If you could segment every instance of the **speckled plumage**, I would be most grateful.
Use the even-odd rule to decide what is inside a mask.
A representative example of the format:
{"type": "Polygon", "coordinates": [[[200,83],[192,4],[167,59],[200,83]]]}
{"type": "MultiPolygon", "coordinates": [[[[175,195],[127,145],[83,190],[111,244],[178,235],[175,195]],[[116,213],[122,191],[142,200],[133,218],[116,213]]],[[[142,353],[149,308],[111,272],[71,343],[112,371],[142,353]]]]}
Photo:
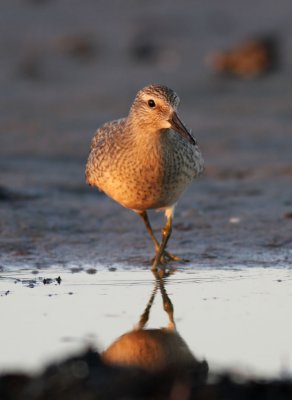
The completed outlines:
{"type": "Polygon", "coordinates": [[[139,91],[134,101],[127,118],[109,122],[100,127],[93,138],[86,168],[86,179],[89,184],[97,187],[123,206],[136,211],[141,211],[149,209],[166,209],[171,207],[176,203],[183,192],[196,176],[201,174],[203,170],[203,161],[201,153],[197,144],[191,143],[184,138],[174,130],[167,123],[170,113],[176,110],[179,103],[179,99],[175,92],[165,86],[151,85],[139,91]],[[153,98],[157,104],[155,111],[149,108],[147,102],[149,98],[153,98]]]}
{"type": "Polygon", "coordinates": [[[152,270],[157,272],[157,267],[171,261],[184,261],[183,259],[170,253],[166,249],[172,230],[172,221],[174,206],[183,192],[196,176],[200,175],[203,170],[203,161],[201,153],[194,138],[179,118],[176,111],[179,104],[179,98],[173,90],[161,85],[150,85],[139,91],[126,118],[106,123],[98,129],[92,141],[90,152],[86,168],[86,179],[89,184],[97,187],[123,206],[137,212],[143,220],[146,228],[155,246],[155,255],[152,265],[152,270]],[[162,231],[162,239],[160,244],[154,234],[147,213],[148,209],[165,210],[167,221],[162,231]]]}

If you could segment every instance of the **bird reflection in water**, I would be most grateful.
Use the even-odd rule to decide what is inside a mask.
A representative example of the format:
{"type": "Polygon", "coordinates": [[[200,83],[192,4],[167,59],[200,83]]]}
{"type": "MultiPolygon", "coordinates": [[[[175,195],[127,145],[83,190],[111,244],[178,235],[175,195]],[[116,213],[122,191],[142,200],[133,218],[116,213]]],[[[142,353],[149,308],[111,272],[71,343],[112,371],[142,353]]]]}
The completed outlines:
{"type": "Polygon", "coordinates": [[[147,305],[138,322],[132,330],[122,335],[113,342],[104,352],[102,356],[104,361],[111,365],[127,367],[135,367],[154,374],[161,374],[166,373],[171,375],[173,383],[169,399],[188,399],[190,395],[192,385],[201,383],[206,380],[208,373],[208,365],[205,360],[201,361],[197,360],[190,350],[186,343],[177,331],[174,319],[174,310],[173,305],[165,289],[165,283],[173,271],[160,270],[159,272],[153,272],[155,279],[155,285],[147,305]],[[152,306],[158,290],[161,294],[163,307],[168,316],[168,326],[158,329],[145,329],[149,319],[152,306]]]}

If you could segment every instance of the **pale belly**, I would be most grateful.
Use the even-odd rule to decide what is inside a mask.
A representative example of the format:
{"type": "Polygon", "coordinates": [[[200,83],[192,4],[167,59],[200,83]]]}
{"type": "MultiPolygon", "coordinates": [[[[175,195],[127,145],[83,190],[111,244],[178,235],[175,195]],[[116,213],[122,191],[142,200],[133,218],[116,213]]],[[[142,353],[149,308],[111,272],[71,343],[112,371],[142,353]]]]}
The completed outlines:
{"type": "Polygon", "coordinates": [[[97,186],[109,196],[123,206],[130,209],[140,211],[148,209],[161,209],[169,207],[175,204],[183,192],[192,181],[192,177],[184,175],[180,177],[180,175],[170,181],[164,179],[160,177],[156,178],[152,176],[145,177],[141,176],[124,176],[120,177],[109,174],[107,179],[103,179],[103,183],[97,186]]]}

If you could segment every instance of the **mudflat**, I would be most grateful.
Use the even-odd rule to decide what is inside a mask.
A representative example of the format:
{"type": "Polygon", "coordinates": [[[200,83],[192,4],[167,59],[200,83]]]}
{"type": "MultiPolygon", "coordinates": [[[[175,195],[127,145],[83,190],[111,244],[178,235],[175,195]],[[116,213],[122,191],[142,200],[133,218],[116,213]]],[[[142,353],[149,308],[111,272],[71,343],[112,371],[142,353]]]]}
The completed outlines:
{"type": "MultiPolygon", "coordinates": [[[[206,168],[204,175],[194,183],[183,196],[176,209],[173,232],[168,249],[191,260],[183,266],[177,265],[179,272],[173,284],[174,303],[192,300],[204,323],[202,308],[224,281],[230,283],[228,298],[236,311],[234,321],[242,321],[235,295],[251,288],[251,301],[244,304],[243,313],[262,301],[255,295],[265,291],[270,305],[279,305],[283,318],[279,323],[277,307],[266,317],[262,337],[273,320],[285,332],[291,332],[289,311],[282,306],[289,303],[291,296],[289,286],[292,261],[292,126],[291,93],[292,41],[291,4],[281,0],[267,7],[267,1],[246,1],[240,5],[230,0],[220,1],[220,6],[212,2],[164,1],[140,4],[125,0],[122,7],[114,7],[108,2],[92,2],[70,1],[70,10],[66,2],[28,0],[1,4],[0,69],[0,250],[1,298],[18,313],[25,298],[31,305],[27,291],[18,290],[19,285],[13,283],[19,274],[31,275],[38,284],[31,284],[39,298],[45,299],[44,310],[52,310],[46,296],[59,292],[60,310],[69,310],[72,304],[62,300],[76,291],[76,275],[68,276],[69,271],[75,272],[88,271],[84,285],[80,291],[85,307],[93,301],[85,296],[89,287],[99,281],[98,271],[126,273],[130,282],[129,271],[143,274],[150,269],[153,246],[141,221],[136,215],[85,184],[84,172],[91,139],[96,129],[104,122],[125,116],[138,89],[150,83],[164,84],[174,89],[183,101],[180,108],[182,118],[191,129],[203,152],[206,168]],[[206,57],[215,49],[227,48],[243,38],[259,34],[274,34],[279,44],[279,69],[254,79],[246,79],[217,75],[206,67],[206,57]],[[256,288],[242,285],[236,290],[233,283],[239,281],[238,272],[257,282],[256,288]],[[44,284],[42,279],[55,279],[61,275],[61,285],[54,280],[54,291],[44,284]],[[218,278],[219,285],[207,288],[208,276],[204,269],[211,271],[213,282],[218,278]],[[180,281],[182,274],[189,291],[188,299],[181,290],[180,281]],[[203,277],[195,297],[193,285],[201,273],[203,277]],[[192,281],[188,281],[189,274],[196,274],[192,281]],[[40,281],[30,272],[39,273],[40,281]]],[[[194,328],[194,324],[178,305],[183,337],[194,328]]],[[[161,214],[153,212],[150,216],[157,235],[164,222],[161,214]]],[[[107,293],[114,293],[123,277],[119,276],[108,283],[107,293]]],[[[219,305],[221,310],[226,310],[225,288],[223,284],[219,305]]],[[[140,309],[126,317],[128,326],[135,322],[140,309]]],[[[214,332],[216,325],[216,312],[209,326],[208,332],[214,332]]],[[[142,309],[148,295],[147,283],[145,293],[140,301],[142,309]]],[[[259,321],[262,310],[256,309],[253,321],[259,321]]],[[[120,289],[127,295],[132,284],[128,283],[120,289]]],[[[110,329],[101,336],[114,338],[114,331],[110,329]]],[[[98,314],[106,327],[109,315],[98,314]]],[[[17,342],[23,347],[28,342],[18,335],[17,342]]],[[[105,287],[95,297],[104,299],[105,287]]],[[[39,325],[38,314],[34,314],[36,330],[39,325]]],[[[72,316],[73,326],[79,326],[76,316],[72,316]]],[[[95,315],[93,310],[87,320],[92,322],[95,315]]],[[[213,348],[214,360],[220,343],[213,348]]],[[[75,336],[82,337],[86,333],[78,331],[75,336]]],[[[16,331],[22,331],[21,319],[16,331]]],[[[193,315],[192,302],[188,315],[193,315]]],[[[203,327],[200,337],[206,338],[203,327]]],[[[66,333],[60,331],[57,340],[66,333]]],[[[48,344],[51,334],[47,328],[48,344]]],[[[272,349],[269,340],[266,349],[272,349]]]]}

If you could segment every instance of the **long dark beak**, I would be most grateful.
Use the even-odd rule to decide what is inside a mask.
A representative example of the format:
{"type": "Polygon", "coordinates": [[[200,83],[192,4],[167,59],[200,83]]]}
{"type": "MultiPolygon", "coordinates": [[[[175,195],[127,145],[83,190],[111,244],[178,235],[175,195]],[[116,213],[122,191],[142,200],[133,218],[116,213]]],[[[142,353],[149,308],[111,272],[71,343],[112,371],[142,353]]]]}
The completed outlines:
{"type": "Polygon", "coordinates": [[[169,121],[171,125],[172,128],[181,135],[181,137],[188,141],[189,142],[194,145],[196,145],[196,141],[188,130],[179,118],[176,112],[173,112],[169,121]]]}

